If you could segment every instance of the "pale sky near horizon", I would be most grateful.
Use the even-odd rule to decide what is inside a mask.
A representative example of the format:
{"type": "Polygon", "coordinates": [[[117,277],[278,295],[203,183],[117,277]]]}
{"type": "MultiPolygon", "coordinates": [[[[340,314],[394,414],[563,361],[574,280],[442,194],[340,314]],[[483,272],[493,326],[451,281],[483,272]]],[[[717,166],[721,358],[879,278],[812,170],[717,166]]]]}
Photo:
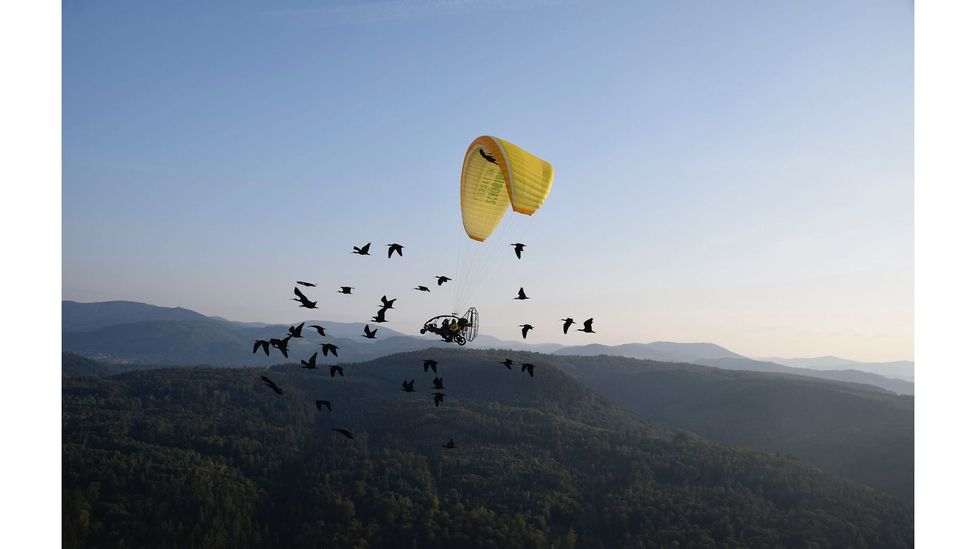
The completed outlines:
{"type": "Polygon", "coordinates": [[[452,285],[463,282],[457,255],[469,260],[458,211],[459,162],[472,138],[497,134],[553,163],[556,176],[548,202],[533,218],[509,214],[516,235],[528,244],[524,260],[516,261],[507,240],[496,243],[471,301],[482,312],[482,331],[515,340],[524,321],[537,326],[528,341],[568,344],[668,341],[713,342],[748,356],[837,356],[868,361],[913,359],[913,7],[910,1],[824,2],[641,2],[421,0],[317,3],[218,2],[198,3],[65,2],[63,12],[63,298],[81,301],[129,299],[248,321],[291,322],[307,318],[366,322],[381,294],[399,298],[388,327],[413,335],[425,318],[451,308],[452,285]],[[297,309],[290,291],[298,278],[321,283],[307,292],[322,308],[309,314],[297,309]],[[597,335],[561,334],[560,317],[596,318],[597,335]],[[405,243],[405,258],[386,260],[384,243],[405,243]],[[351,246],[373,241],[373,257],[352,256],[351,246]],[[440,273],[458,279],[438,290],[432,276],[440,273]],[[354,297],[334,293],[339,284],[357,286],[354,297]],[[433,287],[430,296],[409,290],[418,283],[433,287]],[[511,300],[521,285],[532,300],[511,300]]]}

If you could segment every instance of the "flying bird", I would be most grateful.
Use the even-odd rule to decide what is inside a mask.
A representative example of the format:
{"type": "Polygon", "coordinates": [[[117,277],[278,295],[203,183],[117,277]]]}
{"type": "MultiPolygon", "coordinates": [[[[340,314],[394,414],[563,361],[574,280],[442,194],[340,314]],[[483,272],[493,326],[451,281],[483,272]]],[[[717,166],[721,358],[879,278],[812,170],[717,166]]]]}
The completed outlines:
{"type": "Polygon", "coordinates": [[[453,279],[450,278],[442,275],[439,275],[434,277],[437,281],[437,285],[440,286],[444,283],[449,281],[453,279]]]}
{"type": "Polygon", "coordinates": [[[332,409],[332,406],[330,402],[331,401],[323,400],[315,400],[315,404],[318,410],[321,411],[322,407],[325,406],[331,413],[332,409]]]}
{"type": "Polygon", "coordinates": [[[304,337],[301,334],[304,326],[304,322],[303,322],[296,326],[291,326],[287,329],[291,337],[300,338],[304,337]]]}
{"type": "Polygon", "coordinates": [[[430,368],[436,375],[437,373],[437,366],[438,362],[434,360],[430,359],[425,359],[423,365],[425,374],[430,368]]]}
{"type": "Polygon", "coordinates": [[[344,429],[337,428],[333,428],[332,430],[341,434],[347,438],[351,440],[355,438],[354,437],[353,433],[348,430],[344,429]]]}
{"type": "Polygon", "coordinates": [[[337,352],[338,348],[335,344],[327,343],[325,344],[321,344],[322,349],[323,357],[326,357],[330,352],[337,357],[337,352]]]}
{"type": "Polygon", "coordinates": [[[514,299],[518,300],[522,300],[531,299],[525,294],[524,289],[524,288],[520,287],[518,294],[514,299]]]}
{"type": "Polygon", "coordinates": [[[575,320],[570,317],[566,317],[568,318],[560,319],[564,322],[563,327],[564,334],[567,334],[569,329],[571,325],[575,324],[575,320]]]}
{"type": "Polygon", "coordinates": [[[427,287],[422,285],[418,285],[415,289],[424,292],[430,292],[430,289],[427,287]]]}
{"type": "Polygon", "coordinates": [[[368,324],[364,327],[364,334],[361,336],[363,337],[371,339],[375,339],[376,334],[378,330],[378,328],[371,331],[370,330],[368,324]]]}
{"type": "Polygon", "coordinates": [[[433,381],[433,385],[432,389],[444,390],[445,388],[443,384],[443,378],[439,377],[435,377],[433,381]]]}
{"type": "Polygon", "coordinates": [[[325,327],[318,325],[311,325],[308,327],[315,329],[318,334],[323,337],[326,337],[326,331],[325,327]]]}
{"type": "Polygon", "coordinates": [[[497,162],[495,158],[491,155],[487,153],[482,149],[479,148],[479,153],[483,159],[489,162],[497,165],[497,162]]]}
{"type": "Polygon", "coordinates": [[[344,370],[342,366],[335,365],[331,365],[333,366],[330,366],[330,377],[334,378],[337,372],[341,376],[339,377],[344,377],[344,370]]]}
{"type": "Polygon", "coordinates": [[[398,299],[388,299],[385,295],[381,297],[381,305],[383,309],[394,309],[393,303],[398,299]]]}
{"type": "Polygon", "coordinates": [[[448,449],[453,449],[457,448],[456,446],[453,438],[451,438],[447,443],[442,445],[443,448],[448,449]]]}
{"type": "Polygon", "coordinates": [[[433,392],[435,407],[439,407],[439,406],[444,400],[445,393],[439,392],[435,392],[434,394],[433,392]]]}
{"type": "Polygon", "coordinates": [[[310,287],[314,287],[317,285],[314,283],[307,282],[303,281],[297,281],[296,283],[303,286],[310,287]]]}
{"type": "Polygon", "coordinates": [[[297,297],[291,299],[300,303],[300,308],[317,309],[316,302],[310,300],[300,291],[298,287],[294,287],[294,292],[297,297]]]}
{"type": "Polygon", "coordinates": [[[521,243],[511,243],[513,244],[509,244],[515,248],[515,253],[518,259],[521,259],[521,254],[525,247],[525,244],[521,243]]]}
{"type": "Polygon", "coordinates": [[[285,358],[288,358],[288,343],[292,336],[290,335],[282,339],[271,338],[269,342],[270,346],[275,348],[279,350],[285,358]]]}
{"type": "Polygon", "coordinates": [[[270,388],[276,393],[280,395],[283,394],[283,390],[278,386],[270,379],[264,376],[261,376],[261,380],[270,388]]]}
{"type": "Polygon", "coordinates": [[[587,333],[597,333],[592,329],[592,325],[594,320],[593,318],[589,318],[588,320],[584,321],[583,326],[585,327],[582,329],[577,329],[577,331],[579,331],[587,333]]]}
{"type": "Polygon", "coordinates": [[[369,250],[371,243],[367,243],[366,245],[360,248],[360,247],[353,246],[353,252],[350,253],[352,253],[360,255],[369,255],[369,250]]]}
{"type": "Polygon", "coordinates": [[[416,380],[410,380],[408,383],[405,379],[402,383],[402,391],[407,392],[414,392],[414,381],[416,380]]]}
{"type": "Polygon", "coordinates": [[[353,291],[354,287],[342,286],[340,286],[340,291],[339,289],[337,293],[346,294],[352,294],[352,289],[353,291]]]}
{"type": "Polygon", "coordinates": [[[524,325],[519,325],[522,329],[522,333],[523,339],[526,339],[527,334],[529,330],[534,329],[534,326],[533,326],[529,324],[522,324],[524,325]]]}
{"type": "Polygon", "coordinates": [[[253,345],[252,354],[256,353],[259,348],[262,348],[266,355],[270,357],[269,346],[270,348],[269,341],[265,340],[255,340],[253,345]]]}
{"type": "Polygon", "coordinates": [[[317,351],[307,360],[309,361],[301,360],[301,367],[305,369],[317,369],[316,363],[317,359],[317,351]]]}
{"type": "Polygon", "coordinates": [[[508,369],[511,370],[511,368],[514,363],[511,359],[507,358],[502,362],[499,363],[503,365],[508,369]]]}
{"type": "Polygon", "coordinates": [[[534,377],[534,371],[535,365],[528,363],[523,363],[522,366],[522,372],[526,372],[527,371],[530,377],[534,377]]]}
{"type": "Polygon", "coordinates": [[[397,253],[401,258],[403,255],[402,251],[403,247],[401,244],[393,243],[391,244],[387,244],[388,248],[388,258],[392,257],[393,253],[397,253]]]}
{"type": "Polygon", "coordinates": [[[380,308],[376,315],[372,317],[372,321],[376,323],[383,323],[389,321],[385,318],[385,314],[387,310],[386,308],[380,308]]]}

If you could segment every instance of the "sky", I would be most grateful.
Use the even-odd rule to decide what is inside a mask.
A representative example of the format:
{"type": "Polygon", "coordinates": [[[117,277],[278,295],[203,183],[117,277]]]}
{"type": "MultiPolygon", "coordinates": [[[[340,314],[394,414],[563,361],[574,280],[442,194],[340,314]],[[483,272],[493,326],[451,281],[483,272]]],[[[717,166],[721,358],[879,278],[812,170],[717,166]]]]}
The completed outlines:
{"type": "Polygon", "coordinates": [[[426,318],[469,304],[479,307],[482,333],[517,340],[521,323],[535,325],[528,341],[576,344],[666,341],[712,342],[749,356],[837,356],[868,361],[913,359],[913,5],[907,1],[823,2],[740,1],[645,2],[388,0],[359,2],[65,2],[63,12],[62,298],[80,301],[133,300],[245,321],[294,322],[309,318],[354,322],[369,320],[381,295],[400,299],[387,327],[414,335],[426,318]],[[498,135],[553,163],[555,178],[547,203],[532,217],[511,213],[484,247],[464,237],[457,201],[461,161],[468,144],[479,135],[498,135]],[[320,283],[306,292],[321,308],[308,315],[289,299],[298,279],[320,283]],[[596,334],[561,333],[561,317],[594,318],[596,334]],[[386,259],[385,243],[404,243],[404,258],[386,259]],[[369,240],[374,255],[362,258],[348,252],[369,240]],[[528,245],[520,262],[508,245],[516,239],[528,245]],[[335,293],[340,284],[357,287],[352,297],[335,293]],[[438,289],[432,277],[443,274],[455,279],[438,289]],[[429,295],[412,290],[418,283],[433,287],[429,295]],[[520,286],[532,299],[514,301],[520,286]]]}

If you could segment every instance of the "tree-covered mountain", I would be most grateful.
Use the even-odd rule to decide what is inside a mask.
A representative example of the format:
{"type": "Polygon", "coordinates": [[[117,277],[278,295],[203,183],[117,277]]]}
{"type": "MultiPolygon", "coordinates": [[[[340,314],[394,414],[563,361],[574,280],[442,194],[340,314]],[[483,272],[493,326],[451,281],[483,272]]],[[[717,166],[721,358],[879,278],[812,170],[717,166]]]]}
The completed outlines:
{"type": "Polygon", "coordinates": [[[65,547],[713,547],[730,546],[907,547],[913,544],[912,505],[837,478],[794,460],[720,445],[645,423],[618,409],[561,372],[546,355],[514,353],[512,359],[535,363],[534,377],[501,366],[502,353],[453,349],[399,354],[347,367],[344,378],[285,364],[268,369],[207,368],[143,370],[107,377],[66,378],[63,387],[63,538],[65,547]],[[433,374],[422,372],[424,358],[437,358],[447,397],[443,405],[435,408],[428,390],[433,374]],[[279,397],[261,383],[260,375],[271,377],[284,391],[279,397]],[[416,379],[418,393],[400,391],[401,380],[416,379]],[[313,399],[329,399],[334,411],[316,411],[313,399]],[[351,429],[356,439],[343,438],[333,428],[351,429]],[[441,447],[450,438],[458,448],[441,447]]]}
{"type": "Polygon", "coordinates": [[[69,301],[62,301],[62,332],[73,332],[90,331],[111,326],[146,321],[196,321],[208,319],[205,315],[180,307],[170,308],[129,301],[115,301],[84,303],[69,301]]]}
{"type": "Polygon", "coordinates": [[[740,358],[744,357],[720,346],[710,343],[684,343],[659,341],[651,343],[633,343],[609,346],[600,344],[594,344],[564,347],[558,350],[554,354],[563,355],[586,356],[609,355],[643,359],[662,360],[677,362],[694,362],[699,359],[740,358]]]}
{"type": "Polygon", "coordinates": [[[914,381],[914,361],[868,362],[858,361],[831,356],[822,356],[809,358],[792,358],[772,357],[756,359],[799,368],[807,368],[817,370],[855,370],[908,381],[914,381]]]}
{"type": "Polygon", "coordinates": [[[603,355],[594,357],[552,357],[552,362],[596,392],[648,420],[691,431],[704,437],[724,443],[791,455],[845,477],[908,499],[913,495],[914,465],[914,402],[912,397],[895,395],[867,385],[849,384],[784,374],[726,370],[686,364],[656,362],[603,355]]]}

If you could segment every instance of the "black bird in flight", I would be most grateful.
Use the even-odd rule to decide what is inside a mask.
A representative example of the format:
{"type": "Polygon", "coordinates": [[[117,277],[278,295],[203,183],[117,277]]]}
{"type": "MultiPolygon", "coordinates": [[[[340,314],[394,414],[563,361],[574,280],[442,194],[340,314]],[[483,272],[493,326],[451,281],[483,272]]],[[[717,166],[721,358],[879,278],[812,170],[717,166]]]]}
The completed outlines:
{"type": "Polygon", "coordinates": [[[325,406],[331,413],[332,409],[332,406],[330,402],[331,401],[323,400],[315,400],[315,404],[318,410],[321,411],[322,407],[325,406]]]}
{"type": "Polygon", "coordinates": [[[317,368],[316,364],[317,360],[317,351],[309,359],[309,361],[301,360],[301,367],[305,369],[315,369],[317,368]]]}
{"type": "Polygon", "coordinates": [[[575,320],[570,317],[566,317],[568,318],[560,319],[564,322],[563,327],[564,334],[567,334],[569,329],[571,325],[575,324],[575,320]]]}
{"type": "Polygon", "coordinates": [[[410,380],[408,383],[405,379],[402,383],[402,391],[407,392],[414,392],[414,381],[416,380],[410,380]]]}
{"type": "Polygon", "coordinates": [[[276,348],[282,353],[285,358],[288,358],[288,343],[292,336],[290,335],[282,339],[271,338],[269,342],[270,346],[276,348]]]}
{"type": "Polygon", "coordinates": [[[333,365],[331,366],[330,367],[330,377],[335,377],[336,373],[337,373],[341,376],[339,377],[344,377],[344,371],[343,367],[337,365],[333,365]]]}
{"type": "Polygon", "coordinates": [[[368,324],[364,327],[364,334],[361,336],[363,337],[371,339],[375,339],[376,334],[378,330],[378,328],[371,331],[370,330],[368,324]]]}
{"type": "Polygon", "coordinates": [[[325,327],[318,325],[311,325],[308,327],[315,329],[318,334],[323,337],[326,337],[326,331],[325,327]]]}
{"type": "Polygon", "coordinates": [[[435,377],[433,381],[433,385],[432,389],[444,390],[445,388],[443,384],[443,378],[439,377],[435,377]]]}
{"type": "Polygon", "coordinates": [[[482,158],[487,161],[489,162],[497,165],[497,162],[495,158],[491,155],[485,152],[483,149],[479,148],[479,152],[482,158]]]}
{"type": "Polygon", "coordinates": [[[338,348],[335,344],[327,343],[325,344],[321,344],[322,349],[323,357],[326,357],[330,352],[337,357],[337,352],[338,348]]]}
{"type": "Polygon", "coordinates": [[[253,345],[252,354],[256,353],[259,348],[263,348],[263,350],[267,356],[270,356],[269,347],[269,341],[265,340],[255,340],[253,345]]]}
{"type": "Polygon", "coordinates": [[[453,438],[451,438],[447,443],[442,445],[443,448],[448,449],[453,449],[457,448],[456,446],[453,438]]]}
{"type": "Polygon", "coordinates": [[[304,326],[304,322],[303,322],[296,326],[291,326],[287,329],[291,337],[300,338],[304,337],[301,334],[304,326]]]}
{"type": "Polygon", "coordinates": [[[528,324],[522,324],[524,325],[520,325],[522,333],[523,339],[526,339],[528,331],[535,328],[532,325],[528,324]]]}
{"type": "Polygon", "coordinates": [[[435,392],[434,394],[433,392],[435,407],[439,407],[439,406],[444,400],[445,393],[439,392],[435,392]]]}
{"type": "Polygon", "coordinates": [[[415,289],[424,292],[430,292],[430,289],[427,287],[422,285],[418,285],[415,289]]]}
{"type": "Polygon", "coordinates": [[[372,321],[376,323],[383,323],[389,321],[385,318],[385,314],[387,310],[386,308],[380,308],[376,315],[372,317],[372,321]]]}
{"type": "Polygon", "coordinates": [[[518,294],[514,299],[519,300],[524,300],[531,299],[524,293],[524,288],[520,287],[518,294]]]}
{"type": "Polygon", "coordinates": [[[593,318],[589,318],[588,320],[584,321],[583,326],[585,327],[582,329],[577,329],[577,331],[579,331],[587,333],[597,333],[592,329],[592,325],[594,320],[593,318]]]}
{"type": "Polygon", "coordinates": [[[369,255],[369,250],[371,243],[367,243],[366,245],[360,248],[360,247],[353,246],[353,252],[350,253],[352,253],[360,255],[369,255]]]}
{"type": "Polygon", "coordinates": [[[393,253],[397,253],[401,258],[403,255],[402,251],[404,247],[400,244],[394,243],[390,243],[392,244],[387,244],[388,248],[388,258],[392,257],[393,253]]]}
{"type": "Polygon", "coordinates": [[[388,299],[385,295],[381,297],[381,307],[384,309],[394,309],[393,303],[398,299],[388,299]]]}
{"type": "Polygon", "coordinates": [[[437,281],[437,285],[440,286],[444,283],[453,279],[450,278],[442,275],[439,275],[434,277],[437,281]]]}
{"type": "Polygon", "coordinates": [[[337,428],[333,428],[332,430],[341,434],[347,438],[351,440],[355,438],[354,437],[353,433],[348,430],[344,429],[337,428]]]}
{"type": "Polygon", "coordinates": [[[295,283],[308,287],[315,287],[316,285],[317,284],[303,281],[298,281],[295,283]]]}
{"type": "Polygon", "coordinates": [[[526,372],[527,371],[530,376],[530,377],[534,377],[534,370],[535,366],[533,364],[527,363],[523,363],[522,366],[522,372],[526,372]]]}
{"type": "Polygon", "coordinates": [[[300,291],[298,287],[294,287],[294,293],[298,297],[291,299],[300,303],[300,308],[316,309],[317,308],[316,304],[318,303],[310,300],[300,291]]]}
{"type": "Polygon", "coordinates": [[[436,375],[437,373],[437,366],[438,362],[434,360],[430,359],[425,359],[423,365],[425,374],[430,368],[436,375]]]}
{"type": "Polygon", "coordinates": [[[342,286],[340,286],[340,290],[336,293],[347,294],[352,294],[352,289],[353,291],[354,287],[342,286]]]}
{"type": "Polygon", "coordinates": [[[511,368],[514,363],[511,359],[507,358],[502,362],[499,363],[503,365],[508,369],[511,370],[511,368]]]}
{"type": "Polygon", "coordinates": [[[283,390],[278,386],[270,379],[264,376],[261,376],[261,380],[270,388],[279,395],[283,394],[283,390]]]}
{"type": "Polygon", "coordinates": [[[509,245],[516,247],[515,248],[515,253],[518,259],[521,259],[521,254],[525,247],[525,244],[521,243],[513,243],[509,245]]]}

